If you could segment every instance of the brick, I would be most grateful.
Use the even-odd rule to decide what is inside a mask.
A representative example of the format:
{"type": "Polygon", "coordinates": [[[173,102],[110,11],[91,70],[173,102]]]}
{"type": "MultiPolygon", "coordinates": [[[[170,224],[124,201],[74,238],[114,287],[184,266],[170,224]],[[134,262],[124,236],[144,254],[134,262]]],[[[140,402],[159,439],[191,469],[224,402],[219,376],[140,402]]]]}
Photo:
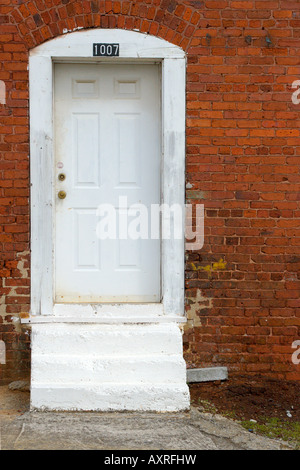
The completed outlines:
{"type": "MultiPolygon", "coordinates": [[[[6,334],[11,346],[15,342],[29,354],[28,339],[16,332],[10,317],[28,309],[30,279],[23,277],[18,267],[19,253],[29,250],[28,97],[28,49],[61,34],[66,29],[99,27],[106,28],[135,29],[164,39],[183,48],[188,54],[187,85],[187,126],[186,179],[191,185],[186,194],[189,202],[203,201],[206,210],[205,227],[205,244],[200,252],[188,252],[186,270],[186,301],[195,302],[200,288],[204,300],[201,310],[201,326],[187,326],[184,345],[186,362],[204,367],[212,364],[228,367],[229,373],[266,374],[270,377],[299,380],[299,374],[290,360],[290,343],[299,337],[299,301],[300,237],[299,220],[300,212],[299,179],[300,154],[299,107],[291,102],[292,82],[300,77],[299,4],[290,0],[207,0],[199,6],[196,2],[156,1],[98,1],[38,0],[17,2],[12,11],[6,2],[1,6],[0,59],[0,77],[7,85],[7,105],[0,108],[0,296],[5,295],[4,313],[0,315],[0,334],[6,334]],[[269,33],[273,44],[268,48],[264,38],[269,33]]],[[[4,374],[9,378],[20,368],[12,353],[4,374]]]]}

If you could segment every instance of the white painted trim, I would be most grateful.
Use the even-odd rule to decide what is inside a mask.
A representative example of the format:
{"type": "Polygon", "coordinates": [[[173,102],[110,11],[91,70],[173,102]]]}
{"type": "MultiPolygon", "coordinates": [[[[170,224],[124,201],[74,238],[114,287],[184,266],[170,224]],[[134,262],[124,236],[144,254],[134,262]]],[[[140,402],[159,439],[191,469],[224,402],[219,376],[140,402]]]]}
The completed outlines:
{"type": "Polygon", "coordinates": [[[31,188],[31,311],[32,315],[42,314],[51,314],[53,306],[53,226],[52,222],[53,192],[53,152],[52,145],[53,141],[52,92],[52,62],[51,57],[36,55],[30,56],[29,69],[30,97],[30,166],[31,188]]]}
{"type": "Polygon", "coordinates": [[[136,303],[132,304],[128,303],[112,304],[105,303],[99,304],[81,304],[69,303],[54,304],[53,314],[58,317],[81,317],[105,317],[126,316],[134,318],[138,316],[142,317],[147,316],[158,317],[163,315],[164,313],[163,307],[161,303],[146,303],[140,304],[136,303]]]}
{"type": "MultiPolygon", "coordinates": [[[[185,80],[186,58],[183,50],[161,39],[133,31],[92,29],[87,31],[74,32],[47,42],[30,51],[29,66],[30,94],[30,149],[31,185],[31,316],[54,315],[53,234],[53,215],[52,210],[54,206],[53,175],[54,170],[53,153],[53,62],[106,61],[117,63],[128,60],[138,63],[147,60],[159,60],[162,64],[162,142],[163,146],[162,189],[162,202],[170,204],[180,204],[184,210],[185,129],[185,80]],[[120,43],[120,57],[99,60],[91,55],[93,42],[107,42],[120,43]]],[[[163,314],[184,317],[184,236],[181,240],[164,240],[162,245],[162,264],[163,314]]],[[[128,304],[124,304],[124,317],[130,316],[128,304]]],[[[182,228],[184,232],[184,219],[182,228]]]]}
{"type": "Polygon", "coordinates": [[[159,323],[175,323],[182,324],[186,323],[186,317],[175,315],[164,315],[160,317],[154,316],[147,316],[131,318],[127,316],[117,316],[113,318],[108,318],[78,317],[62,317],[46,315],[38,315],[36,316],[32,316],[29,318],[22,318],[21,321],[22,324],[36,324],[45,323],[49,324],[56,323],[80,323],[84,324],[88,323],[97,324],[122,324],[159,323]]]}
{"type": "MultiPolygon", "coordinates": [[[[162,202],[171,206],[176,203],[182,207],[182,212],[184,215],[185,189],[185,99],[182,98],[185,96],[185,60],[165,58],[163,62],[162,79],[163,154],[162,185],[162,202]]],[[[162,245],[162,285],[164,309],[166,314],[184,314],[184,258],[185,248],[184,227],[185,221],[183,216],[181,240],[163,240],[162,245]]]]}
{"type": "MultiPolygon", "coordinates": [[[[180,59],[185,59],[185,52],[180,48],[162,39],[138,32],[118,29],[92,29],[88,30],[82,30],[61,36],[42,44],[31,50],[30,56],[37,55],[61,59],[68,58],[91,58],[97,60],[92,55],[92,51],[93,43],[105,42],[108,43],[120,43],[120,58],[131,59],[163,59],[167,58],[180,59]]],[[[111,62],[111,58],[105,59],[111,62]]]]}

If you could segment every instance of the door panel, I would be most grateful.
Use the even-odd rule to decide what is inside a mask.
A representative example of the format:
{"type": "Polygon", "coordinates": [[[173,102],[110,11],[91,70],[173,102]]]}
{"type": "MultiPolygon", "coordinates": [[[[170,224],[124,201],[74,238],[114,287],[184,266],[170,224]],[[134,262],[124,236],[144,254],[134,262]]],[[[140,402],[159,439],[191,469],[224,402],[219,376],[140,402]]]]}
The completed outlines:
{"type": "MultiPolygon", "coordinates": [[[[160,98],[158,65],[56,64],[55,69],[55,152],[56,203],[55,242],[55,302],[160,302],[160,240],[142,239],[99,239],[95,230],[100,219],[96,212],[99,204],[111,204],[118,215],[122,209],[119,197],[126,197],[128,206],[138,203],[145,204],[150,214],[150,204],[160,204],[160,98]],[[66,192],[66,199],[60,199],[56,196],[61,189],[66,192]],[[63,181],[59,180],[59,173],[66,174],[63,181]]],[[[118,216],[116,222],[118,231],[118,216]]]]}
{"type": "Polygon", "coordinates": [[[99,114],[79,114],[73,113],[72,132],[74,140],[73,144],[74,158],[74,166],[73,171],[74,179],[73,184],[75,188],[82,186],[91,186],[99,188],[100,184],[100,175],[99,170],[100,166],[99,157],[99,129],[100,125],[99,114]]]}

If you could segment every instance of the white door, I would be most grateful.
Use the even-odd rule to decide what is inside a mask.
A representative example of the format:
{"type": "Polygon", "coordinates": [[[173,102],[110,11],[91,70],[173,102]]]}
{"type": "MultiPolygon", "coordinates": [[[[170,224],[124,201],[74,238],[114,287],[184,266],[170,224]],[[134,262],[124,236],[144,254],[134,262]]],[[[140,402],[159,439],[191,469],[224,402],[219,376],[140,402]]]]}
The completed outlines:
{"type": "Polygon", "coordinates": [[[55,225],[55,302],[160,302],[160,239],[131,239],[118,235],[120,207],[126,202],[128,207],[137,203],[145,205],[150,213],[150,204],[160,204],[160,100],[159,67],[155,65],[55,64],[55,181],[56,220],[55,225]],[[116,238],[100,239],[97,235],[97,225],[102,219],[96,209],[102,204],[110,204],[115,210],[117,227],[116,238]],[[63,200],[58,197],[60,190],[67,194],[63,200]]]}

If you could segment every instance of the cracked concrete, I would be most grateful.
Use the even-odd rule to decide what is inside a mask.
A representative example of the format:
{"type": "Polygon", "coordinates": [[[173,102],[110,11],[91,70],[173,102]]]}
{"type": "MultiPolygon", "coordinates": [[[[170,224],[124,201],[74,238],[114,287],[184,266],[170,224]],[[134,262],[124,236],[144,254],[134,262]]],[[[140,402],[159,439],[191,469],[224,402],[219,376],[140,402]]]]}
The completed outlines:
{"type": "Polygon", "coordinates": [[[279,440],[274,440],[251,433],[241,427],[238,423],[218,415],[201,412],[193,406],[189,412],[179,413],[162,413],[114,412],[110,413],[76,412],[28,412],[28,405],[29,394],[25,392],[12,391],[5,387],[0,387],[1,446],[3,450],[130,450],[259,450],[275,450],[292,449],[288,444],[279,440]]]}

